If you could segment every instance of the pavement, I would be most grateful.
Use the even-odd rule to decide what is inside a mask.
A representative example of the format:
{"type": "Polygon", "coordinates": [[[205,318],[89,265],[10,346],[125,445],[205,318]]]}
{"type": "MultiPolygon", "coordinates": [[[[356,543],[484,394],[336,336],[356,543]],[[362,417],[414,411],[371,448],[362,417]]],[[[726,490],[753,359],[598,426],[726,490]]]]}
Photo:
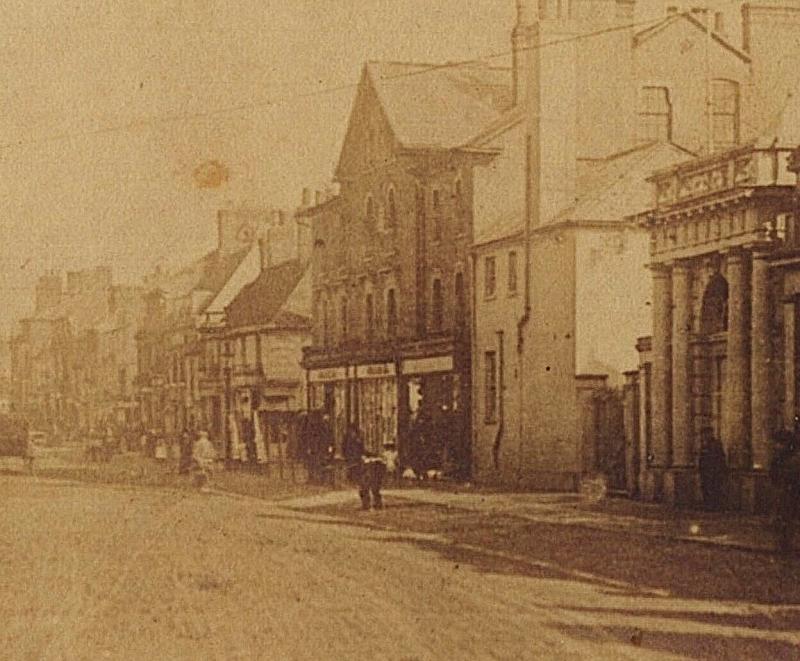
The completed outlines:
{"type": "MultiPolygon", "coordinates": [[[[450,488],[416,488],[388,489],[383,492],[387,498],[398,499],[492,515],[512,516],[524,521],[569,526],[577,526],[589,529],[622,532],[691,543],[711,545],[763,553],[772,553],[774,549],[768,516],[750,516],[732,512],[712,513],[678,509],[656,504],[649,504],[618,498],[594,499],[575,494],[511,493],[494,493],[454,486],[450,488]]],[[[285,504],[302,509],[353,502],[352,491],[336,491],[298,499],[285,504]]]]}
{"type": "MultiPolygon", "coordinates": [[[[561,524],[526,522],[536,544],[527,543],[529,564],[517,562],[518,553],[494,551],[488,541],[458,541],[471,519],[481,523],[473,532],[479,535],[506,516],[424,501],[448,496],[420,490],[390,491],[385,511],[358,512],[352,491],[272,500],[222,492],[203,494],[188,490],[87,483],[6,474],[0,476],[0,623],[0,650],[8,659],[234,659],[394,661],[561,659],[796,659],[800,654],[800,602],[772,603],[734,593],[740,575],[753,582],[745,570],[736,574],[727,568],[764,567],[766,560],[716,546],[654,544],[650,538],[561,524]],[[613,580],[615,556],[633,554],[636,565],[677,566],[696,584],[714,583],[719,595],[689,596],[681,590],[653,589],[634,577],[613,580]],[[400,518],[434,520],[428,533],[398,527],[400,518]],[[595,565],[592,570],[574,571],[571,554],[595,565]],[[337,508],[344,517],[321,514],[323,507],[337,508]],[[551,544],[549,561],[540,559],[551,544]]],[[[797,574],[777,573],[757,580],[797,583],[797,574]]],[[[473,507],[488,507],[478,494],[468,494],[473,507]]],[[[523,529],[512,527],[515,540],[523,529]]]]}

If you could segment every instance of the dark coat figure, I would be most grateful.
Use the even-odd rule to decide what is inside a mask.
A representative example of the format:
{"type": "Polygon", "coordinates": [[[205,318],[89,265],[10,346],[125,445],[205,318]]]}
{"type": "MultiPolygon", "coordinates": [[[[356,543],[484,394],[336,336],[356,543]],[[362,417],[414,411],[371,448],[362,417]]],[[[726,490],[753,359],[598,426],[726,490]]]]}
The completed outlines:
{"type": "Polygon", "coordinates": [[[380,492],[386,472],[386,462],[382,457],[366,452],[363,440],[357,430],[351,429],[346,436],[343,451],[347,467],[348,479],[358,486],[362,509],[368,510],[371,506],[375,509],[382,509],[382,497],[380,492]]]}
{"type": "Polygon", "coordinates": [[[775,523],[776,541],[779,551],[786,553],[791,551],[797,517],[800,512],[800,445],[797,432],[779,432],[774,438],[773,458],[770,467],[770,479],[775,491],[775,523]]]}
{"type": "Polygon", "coordinates": [[[302,444],[302,459],[306,465],[310,482],[322,483],[324,470],[329,461],[333,442],[333,436],[328,417],[317,411],[313,411],[304,417],[301,429],[302,444]]]}
{"type": "Polygon", "coordinates": [[[252,464],[257,463],[257,454],[255,442],[255,428],[252,419],[246,418],[241,419],[241,429],[242,439],[241,439],[245,446],[247,454],[247,461],[252,464]]]}
{"type": "Polygon", "coordinates": [[[189,473],[192,468],[192,453],[194,442],[193,436],[188,429],[184,429],[180,439],[178,472],[182,474],[189,473]]]}
{"type": "Polygon", "coordinates": [[[346,432],[342,450],[346,466],[347,479],[356,484],[360,483],[361,475],[362,458],[364,451],[364,444],[356,429],[351,428],[346,432]]]}
{"type": "Polygon", "coordinates": [[[711,511],[719,511],[723,508],[724,493],[727,476],[727,467],[725,454],[721,442],[715,438],[711,429],[703,429],[699,462],[699,469],[704,509],[711,511]]]}

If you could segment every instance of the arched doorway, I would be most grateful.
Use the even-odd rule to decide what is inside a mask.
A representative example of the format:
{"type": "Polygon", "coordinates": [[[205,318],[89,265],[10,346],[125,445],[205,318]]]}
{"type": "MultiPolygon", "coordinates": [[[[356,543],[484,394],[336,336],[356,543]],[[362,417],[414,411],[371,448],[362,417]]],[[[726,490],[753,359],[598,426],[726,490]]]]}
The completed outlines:
{"type": "Polygon", "coordinates": [[[699,332],[699,342],[696,366],[699,372],[700,382],[700,421],[699,428],[694,429],[697,435],[703,427],[710,427],[715,437],[722,440],[722,426],[723,396],[725,380],[728,319],[728,283],[721,274],[716,273],[708,283],[703,296],[699,332]]]}

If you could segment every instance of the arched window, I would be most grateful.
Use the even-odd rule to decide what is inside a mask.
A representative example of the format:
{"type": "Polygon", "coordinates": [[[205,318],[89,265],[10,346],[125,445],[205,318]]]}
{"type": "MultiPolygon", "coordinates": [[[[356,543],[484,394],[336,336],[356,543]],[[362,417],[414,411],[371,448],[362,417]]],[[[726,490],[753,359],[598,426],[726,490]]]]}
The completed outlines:
{"type": "Polygon", "coordinates": [[[374,225],[377,217],[376,208],[375,204],[374,199],[372,195],[368,195],[366,199],[365,208],[365,214],[366,220],[369,224],[374,225]]]}
{"type": "Polygon", "coordinates": [[[719,273],[712,277],[706,289],[703,298],[701,317],[701,333],[708,335],[728,331],[728,283],[719,273]]]}
{"type": "Polygon", "coordinates": [[[716,78],[712,83],[712,102],[713,144],[714,150],[720,150],[730,148],[736,145],[739,140],[739,85],[734,81],[716,78]]]}
{"type": "Polygon", "coordinates": [[[432,330],[437,332],[442,330],[443,322],[443,307],[444,303],[443,298],[442,284],[441,279],[437,278],[433,280],[432,293],[432,330]]]}
{"type": "Polygon", "coordinates": [[[371,340],[374,334],[374,301],[372,293],[367,293],[365,300],[365,333],[366,339],[371,340]]]}
{"type": "Polygon", "coordinates": [[[396,195],[394,187],[390,186],[387,191],[386,210],[386,224],[387,228],[396,226],[397,222],[397,212],[396,195]]]}
{"type": "Polygon", "coordinates": [[[386,306],[387,334],[390,337],[395,337],[397,333],[397,306],[395,288],[390,288],[387,293],[386,306]]]}
{"type": "Polygon", "coordinates": [[[441,193],[439,189],[433,189],[432,194],[433,227],[433,237],[435,241],[441,241],[443,233],[443,217],[441,201],[441,193]]]}
{"type": "Polygon", "coordinates": [[[638,113],[639,117],[638,140],[640,144],[670,140],[672,132],[672,109],[668,87],[646,86],[641,88],[639,98],[638,113]]]}

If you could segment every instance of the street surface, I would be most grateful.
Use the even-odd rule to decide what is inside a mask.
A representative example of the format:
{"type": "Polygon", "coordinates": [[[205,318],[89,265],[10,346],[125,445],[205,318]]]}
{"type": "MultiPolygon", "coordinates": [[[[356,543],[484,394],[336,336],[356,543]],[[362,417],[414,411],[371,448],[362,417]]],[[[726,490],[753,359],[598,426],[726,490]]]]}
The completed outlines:
{"type": "MultiPolygon", "coordinates": [[[[547,559],[540,557],[538,544],[505,551],[481,540],[480,529],[468,538],[458,534],[480,520],[444,511],[431,518],[431,505],[389,496],[384,512],[358,512],[353,492],[318,493],[289,501],[270,501],[229,494],[79,483],[28,477],[7,472],[0,474],[0,561],[0,648],[7,659],[388,659],[400,661],[447,659],[655,659],[683,658],[800,659],[800,605],[764,598],[748,601],[732,588],[728,599],[717,566],[730,560],[731,551],[684,544],[679,554],[691,584],[714,583],[713,596],[674,594],[666,584],[639,584],[615,569],[614,549],[638,556],[640,564],[668,562],[663,557],[651,558],[653,543],[607,531],[583,530],[559,562],[558,533],[547,527],[535,530],[547,559]],[[577,556],[594,557],[594,570],[581,569],[577,556]]],[[[771,565],[772,557],[742,554],[737,562],[771,565]]],[[[796,577],[796,563],[762,575],[779,583],[783,570],[796,577]]],[[[724,575],[736,585],[735,571],[724,575]]]]}

